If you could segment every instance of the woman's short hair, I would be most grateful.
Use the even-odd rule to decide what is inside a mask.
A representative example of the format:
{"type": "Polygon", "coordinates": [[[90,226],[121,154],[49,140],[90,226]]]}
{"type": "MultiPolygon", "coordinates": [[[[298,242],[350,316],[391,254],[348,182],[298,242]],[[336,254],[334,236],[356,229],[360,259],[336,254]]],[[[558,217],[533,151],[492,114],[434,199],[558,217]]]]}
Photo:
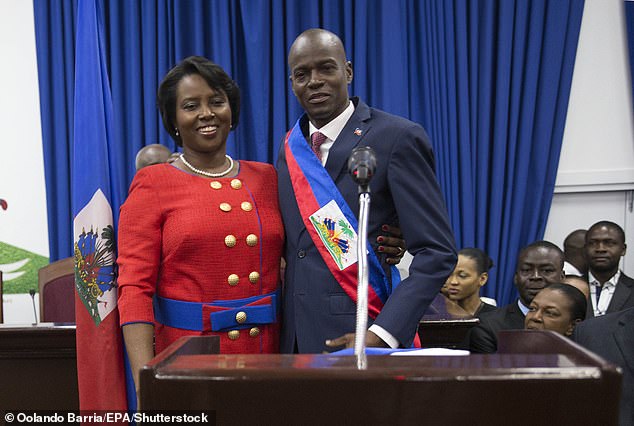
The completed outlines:
{"type": "Polygon", "coordinates": [[[471,259],[475,262],[478,274],[483,274],[481,273],[487,272],[494,266],[493,261],[486,252],[478,248],[462,248],[457,254],[462,255],[471,259]]]}
{"type": "Polygon", "coordinates": [[[571,304],[571,316],[572,320],[578,320],[582,321],[586,319],[587,301],[585,295],[577,288],[564,283],[553,283],[544,288],[552,291],[556,291],[562,294],[565,298],[569,300],[571,304]]]}
{"type": "Polygon", "coordinates": [[[223,68],[206,58],[199,56],[190,56],[172,68],[166,75],[160,84],[157,95],[157,102],[161,115],[163,124],[166,130],[178,146],[182,146],[182,142],[180,138],[176,133],[176,124],[175,126],[176,115],[177,87],[181,80],[186,76],[194,74],[200,75],[212,89],[225,93],[228,99],[232,115],[232,130],[236,128],[239,120],[240,106],[240,91],[238,86],[224,70],[223,68]]]}

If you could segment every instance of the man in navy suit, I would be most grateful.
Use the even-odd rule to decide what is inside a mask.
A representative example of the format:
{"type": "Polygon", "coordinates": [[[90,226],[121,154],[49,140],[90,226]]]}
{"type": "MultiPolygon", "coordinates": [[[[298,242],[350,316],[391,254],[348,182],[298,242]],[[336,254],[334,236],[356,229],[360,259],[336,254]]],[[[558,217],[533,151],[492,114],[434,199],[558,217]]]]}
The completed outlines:
{"type": "Polygon", "coordinates": [[[456,262],[455,244],[444,201],[435,176],[434,159],[428,137],[420,125],[370,107],[357,98],[349,98],[348,85],[353,79],[352,64],[347,60],[342,42],[335,34],[321,29],[304,31],[293,43],[288,58],[293,91],[306,113],[288,135],[278,158],[279,199],[286,232],[286,265],[281,352],[319,353],[353,346],[356,310],[356,276],[347,273],[357,267],[340,261],[348,254],[346,209],[358,215],[358,187],[347,173],[347,162],[354,147],[370,146],[376,153],[377,167],[371,182],[372,205],[368,226],[368,241],[377,241],[383,224],[400,226],[409,251],[413,256],[409,277],[395,287],[383,256],[373,243],[369,256],[375,256],[386,287],[376,291],[379,306],[369,320],[371,325],[366,335],[367,346],[408,347],[412,344],[420,318],[439,291],[456,262]],[[328,187],[327,194],[336,200],[335,209],[326,211],[323,202],[316,207],[312,202],[322,197],[314,187],[328,187]]]}
{"type": "Polygon", "coordinates": [[[621,367],[623,374],[623,383],[620,404],[619,425],[634,425],[634,307],[629,309],[586,320],[577,325],[573,333],[573,340],[611,362],[621,367]]]}
{"type": "Polygon", "coordinates": [[[564,279],[563,269],[564,261],[564,254],[559,247],[549,241],[537,241],[525,247],[520,251],[514,276],[514,283],[518,290],[519,298],[511,304],[479,315],[480,323],[470,331],[467,337],[469,349],[473,352],[480,353],[492,353],[497,351],[497,335],[500,330],[507,330],[524,329],[525,318],[532,300],[542,289],[553,283],[560,282],[564,279]]]}
{"type": "Polygon", "coordinates": [[[586,233],[585,252],[589,268],[588,273],[588,281],[590,285],[590,302],[588,308],[587,317],[589,318],[623,310],[634,306],[634,280],[623,273],[619,268],[620,259],[626,252],[625,235],[623,229],[615,223],[607,221],[600,221],[591,226],[586,233]]]}

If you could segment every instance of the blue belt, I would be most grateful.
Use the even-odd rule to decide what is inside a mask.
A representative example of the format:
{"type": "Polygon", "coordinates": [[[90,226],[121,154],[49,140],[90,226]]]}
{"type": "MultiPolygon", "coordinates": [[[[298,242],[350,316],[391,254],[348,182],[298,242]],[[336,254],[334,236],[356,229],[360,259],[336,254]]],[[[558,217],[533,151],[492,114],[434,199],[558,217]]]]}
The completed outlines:
{"type": "Polygon", "coordinates": [[[210,313],[211,331],[223,331],[227,329],[239,329],[248,328],[258,325],[275,323],[277,319],[277,304],[279,300],[279,290],[271,293],[242,299],[222,300],[206,303],[189,302],[166,298],[155,295],[153,302],[155,319],[158,323],[175,328],[197,331],[203,331],[207,328],[203,326],[203,307],[208,306],[214,311],[210,313]],[[270,301],[263,302],[268,297],[270,301]]]}

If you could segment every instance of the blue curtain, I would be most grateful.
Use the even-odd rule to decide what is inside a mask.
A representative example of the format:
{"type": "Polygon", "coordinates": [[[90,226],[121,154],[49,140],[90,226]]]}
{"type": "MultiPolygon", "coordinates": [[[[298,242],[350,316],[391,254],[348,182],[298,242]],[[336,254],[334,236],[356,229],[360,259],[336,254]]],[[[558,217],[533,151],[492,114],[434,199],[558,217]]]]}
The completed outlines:
{"type": "Polygon", "coordinates": [[[408,27],[420,29],[412,32],[409,44],[410,75],[421,77],[411,79],[410,90],[420,96],[410,98],[410,118],[424,124],[431,136],[438,162],[438,175],[447,203],[459,247],[478,247],[487,251],[497,264],[483,293],[505,304],[518,296],[512,282],[519,248],[543,237],[553,194],[564,128],[584,0],[522,0],[413,2],[408,13],[408,27]]]}
{"type": "Polygon", "coordinates": [[[73,129],[75,45],[76,1],[34,1],[36,47],[39,82],[40,108],[48,217],[49,257],[51,262],[73,255],[72,245],[73,237],[72,231],[71,184],[71,165],[73,129]]]}
{"type": "MultiPolygon", "coordinates": [[[[436,152],[438,175],[444,192],[459,246],[478,246],[488,251],[498,264],[484,293],[505,304],[516,294],[511,280],[519,247],[542,237],[552,198],[584,0],[340,0],[261,0],[139,1],[113,0],[104,3],[107,42],[117,138],[121,143],[121,163],[111,166],[123,178],[120,190],[123,199],[134,174],[134,155],[144,145],[158,142],[175,149],[161,124],[155,103],[157,86],[169,67],[190,54],[204,55],[220,64],[240,84],[244,98],[240,124],[228,142],[228,152],[237,158],[274,163],[281,139],[301,111],[289,87],[286,53],[297,34],[310,27],[323,27],[340,35],[355,69],[351,92],[372,105],[419,122],[429,131],[436,152]]],[[[70,0],[34,0],[48,204],[51,261],[72,254],[68,169],[72,124],[75,2],[70,0]]]]}

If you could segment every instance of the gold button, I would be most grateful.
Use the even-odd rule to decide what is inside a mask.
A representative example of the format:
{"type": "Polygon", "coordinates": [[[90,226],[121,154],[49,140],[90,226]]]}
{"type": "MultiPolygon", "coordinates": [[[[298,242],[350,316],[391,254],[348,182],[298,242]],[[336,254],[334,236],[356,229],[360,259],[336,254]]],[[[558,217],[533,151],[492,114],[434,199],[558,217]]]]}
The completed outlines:
{"type": "Polygon", "coordinates": [[[258,272],[254,271],[249,274],[249,281],[254,284],[255,284],[258,282],[260,275],[258,272]]]}
{"type": "Polygon", "coordinates": [[[230,184],[233,189],[241,189],[242,185],[241,181],[238,179],[233,179],[230,184]]]}
{"type": "Polygon", "coordinates": [[[236,245],[237,241],[236,237],[233,235],[227,235],[225,238],[225,245],[228,247],[233,247],[236,245]]]}
{"type": "Polygon", "coordinates": [[[258,244],[258,237],[254,234],[249,234],[246,238],[246,242],[248,246],[252,247],[258,244]]]}
{"type": "Polygon", "coordinates": [[[237,313],[235,318],[237,323],[239,324],[243,324],[247,319],[247,314],[243,311],[241,311],[237,313]]]}
{"type": "Polygon", "coordinates": [[[219,207],[221,211],[227,212],[231,211],[232,208],[230,204],[226,203],[221,203],[219,207]]]}
{"type": "Polygon", "coordinates": [[[242,210],[248,212],[252,210],[253,208],[251,203],[244,201],[246,202],[242,202],[241,205],[242,210]]]}
{"type": "Polygon", "coordinates": [[[250,329],[249,332],[250,337],[257,337],[260,333],[260,332],[259,328],[255,327],[254,327],[250,329]]]}
{"type": "Polygon", "coordinates": [[[222,188],[222,184],[218,181],[213,181],[211,182],[210,183],[210,187],[217,190],[222,188]]]}
{"type": "Polygon", "coordinates": [[[232,274],[228,276],[228,284],[232,286],[236,286],[239,282],[239,276],[236,274],[232,274]]]}
{"type": "Polygon", "coordinates": [[[238,330],[232,330],[228,332],[228,338],[231,340],[237,340],[240,336],[240,331],[238,330]]]}

